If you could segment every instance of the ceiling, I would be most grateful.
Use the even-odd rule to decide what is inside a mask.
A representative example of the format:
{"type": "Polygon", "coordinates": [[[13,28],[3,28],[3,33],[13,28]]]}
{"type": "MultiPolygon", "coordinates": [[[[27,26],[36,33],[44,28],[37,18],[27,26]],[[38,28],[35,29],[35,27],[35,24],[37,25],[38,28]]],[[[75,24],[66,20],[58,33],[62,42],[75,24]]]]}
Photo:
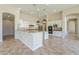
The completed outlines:
{"type": "Polygon", "coordinates": [[[20,9],[20,11],[30,15],[42,17],[45,15],[51,15],[51,14],[59,12],[64,10],[65,9],[70,8],[78,5],[76,4],[10,4],[6,6],[9,6],[20,9]]]}

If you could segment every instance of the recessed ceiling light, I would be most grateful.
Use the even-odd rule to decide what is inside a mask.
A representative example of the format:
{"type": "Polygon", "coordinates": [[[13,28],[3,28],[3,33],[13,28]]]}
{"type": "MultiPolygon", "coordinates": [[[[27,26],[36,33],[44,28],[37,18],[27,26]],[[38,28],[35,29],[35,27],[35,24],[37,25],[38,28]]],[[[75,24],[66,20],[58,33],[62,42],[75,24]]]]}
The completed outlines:
{"type": "Polygon", "coordinates": [[[20,10],[21,10],[21,8],[17,8],[20,10]]]}
{"type": "Polygon", "coordinates": [[[53,12],[57,12],[57,10],[53,10],[53,12]]]}
{"type": "Polygon", "coordinates": [[[39,7],[38,9],[37,7],[37,11],[40,11],[39,7]]]}

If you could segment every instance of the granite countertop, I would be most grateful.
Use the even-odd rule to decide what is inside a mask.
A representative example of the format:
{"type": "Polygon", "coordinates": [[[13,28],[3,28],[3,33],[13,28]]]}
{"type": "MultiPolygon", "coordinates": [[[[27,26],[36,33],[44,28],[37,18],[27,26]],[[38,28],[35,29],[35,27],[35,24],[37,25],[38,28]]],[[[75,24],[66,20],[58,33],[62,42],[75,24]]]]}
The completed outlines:
{"type": "Polygon", "coordinates": [[[19,31],[31,33],[39,32],[43,32],[42,31],[38,31],[37,29],[16,29],[19,31]]]}
{"type": "Polygon", "coordinates": [[[62,31],[62,28],[54,28],[53,31],[62,31]]]}

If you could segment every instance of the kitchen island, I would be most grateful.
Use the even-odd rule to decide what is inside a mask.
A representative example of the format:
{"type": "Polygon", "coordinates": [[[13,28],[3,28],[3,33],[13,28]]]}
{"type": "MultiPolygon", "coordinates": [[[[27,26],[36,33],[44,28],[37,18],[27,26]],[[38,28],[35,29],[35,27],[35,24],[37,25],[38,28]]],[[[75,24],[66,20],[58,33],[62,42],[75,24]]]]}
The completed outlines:
{"type": "Polygon", "coordinates": [[[53,36],[58,37],[62,37],[63,35],[62,36],[62,31],[53,31],[53,36]]]}
{"type": "Polygon", "coordinates": [[[16,33],[15,38],[21,40],[24,44],[30,48],[30,49],[35,50],[38,48],[42,47],[43,45],[43,32],[41,31],[42,32],[38,31],[30,31],[18,30],[16,33]]]}
{"type": "Polygon", "coordinates": [[[60,37],[64,36],[62,34],[62,28],[61,27],[57,27],[53,29],[53,36],[60,37]]]}

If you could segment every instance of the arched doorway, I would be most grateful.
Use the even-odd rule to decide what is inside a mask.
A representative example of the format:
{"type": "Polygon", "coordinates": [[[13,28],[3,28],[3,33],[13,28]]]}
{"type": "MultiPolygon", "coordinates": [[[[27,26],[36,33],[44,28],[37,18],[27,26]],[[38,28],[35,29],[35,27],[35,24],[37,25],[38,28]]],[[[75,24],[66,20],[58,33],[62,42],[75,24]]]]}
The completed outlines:
{"type": "Polygon", "coordinates": [[[65,21],[66,19],[65,24],[66,22],[65,27],[67,34],[68,37],[76,37],[77,39],[78,35],[79,29],[78,31],[79,27],[79,14],[77,13],[73,13],[66,15],[66,17],[65,21]]]}
{"type": "Polygon", "coordinates": [[[73,19],[68,19],[67,24],[67,30],[68,34],[73,33],[71,34],[76,34],[77,32],[76,33],[77,27],[77,18],[71,18],[73,19]]]}
{"type": "Polygon", "coordinates": [[[67,32],[70,33],[77,33],[77,23],[79,14],[69,14],[71,15],[67,15],[67,32]]]}
{"type": "Polygon", "coordinates": [[[8,39],[9,38],[14,38],[15,34],[15,16],[13,14],[4,12],[2,15],[2,19],[3,25],[2,23],[3,27],[3,41],[8,39]]]}

